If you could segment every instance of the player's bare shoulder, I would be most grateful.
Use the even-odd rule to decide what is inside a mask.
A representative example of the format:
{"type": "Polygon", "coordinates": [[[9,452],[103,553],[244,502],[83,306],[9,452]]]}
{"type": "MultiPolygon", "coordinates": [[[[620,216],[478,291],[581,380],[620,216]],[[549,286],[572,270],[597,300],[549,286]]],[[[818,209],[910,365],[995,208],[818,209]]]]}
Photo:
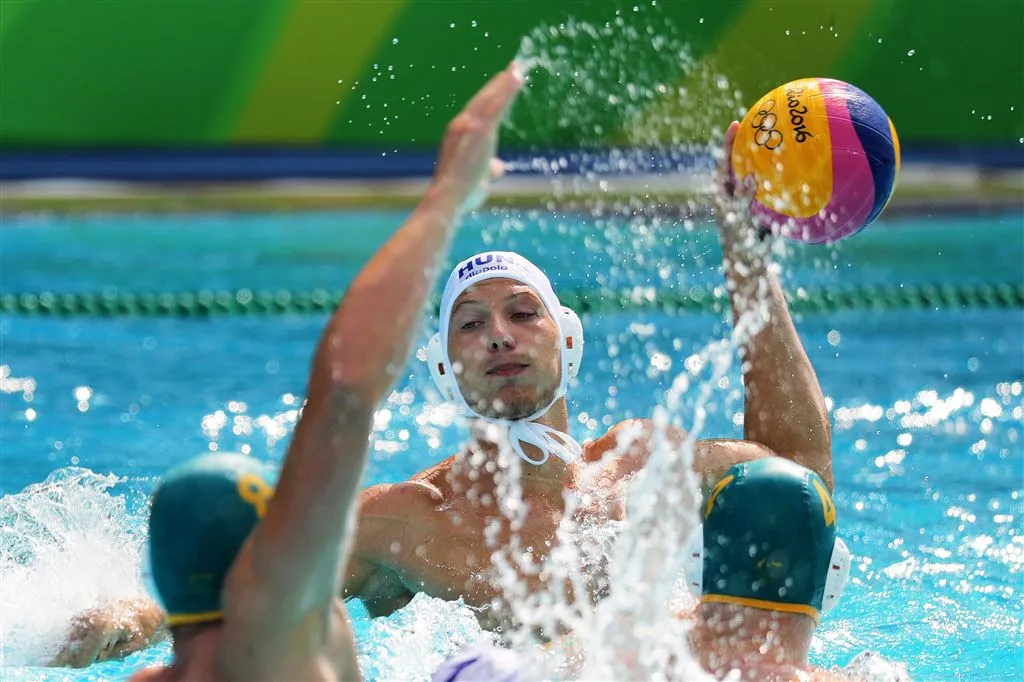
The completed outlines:
{"type": "Polygon", "coordinates": [[[443,505],[447,497],[446,490],[447,486],[437,484],[431,479],[418,475],[409,480],[395,483],[373,485],[363,490],[360,495],[360,519],[383,518],[397,519],[420,514],[443,505]]]}
{"type": "Polygon", "coordinates": [[[360,495],[360,502],[363,512],[377,513],[384,512],[395,506],[400,506],[421,497],[439,504],[444,498],[444,494],[440,487],[428,480],[414,478],[405,481],[371,486],[363,490],[360,495]]]}
{"type": "Polygon", "coordinates": [[[613,426],[602,436],[585,444],[583,451],[583,460],[589,463],[609,461],[605,458],[620,458],[628,455],[636,450],[639,442],[645,441],[649,438],[653,428],[651,421],[646,419],[629,419],[618,423],[613,426]]]}
{"type": "Polygon", "coordinates": [[[603,469],[603,476],[615,481],[630,476],[644,467],[653,449],[659,446],[680,447],[686,437],[686,432],[679,428],[671,425],[661,428],[650,419],[628,419],[615,425],[604,435],[584,445],[583,459],[587,464],[599,463],[603,469]]]}

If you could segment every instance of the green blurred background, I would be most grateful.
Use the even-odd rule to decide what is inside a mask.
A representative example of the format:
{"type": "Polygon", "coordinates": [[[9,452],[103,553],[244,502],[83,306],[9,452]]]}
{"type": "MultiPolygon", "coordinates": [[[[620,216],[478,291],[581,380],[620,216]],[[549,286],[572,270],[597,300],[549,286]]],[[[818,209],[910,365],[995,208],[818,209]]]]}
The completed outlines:
{"type": "MultiPolygon", "coordinates": [[[[694,69],[674,68],[677,45],[686,44],[694,60],[728,79],[728,95],[706,106],[730,109],[705,118],[695,136],[725,122],[735,104],[750,102],[780,82],[814,74],[853,82],[876,98],[894,121],[905,146],[999,148],[1018,154],[1024,134],[1024,2],[985,0],[821,0],[665,1],[640,5],[606,2],[486,0],[237,0],[0,0],[0,133],[4,150],[42,149],[283,147],[298,148],[433,150],[451,113],[492,73],[520,52],[523,38],[532,35],[532,50],[551,53],[561,45],[572,53],[562,61],[586,70],[575,85],[588,81],[601,92],[573,100],[569,74],[541,74],[569,89],[570,100],[542,103],[549,108],[586,107],[573,116],[539,115],[536,101],[527,108],[528,122],[512,128],[512,144],[556,148],[582,144],[616,144],[636,138],[623,131],[649,111],[671,112],[694,69]],[[666,91],[635,95],[630,106],[593,107],[619,88],[628,100],[627,83],[671,85],[666,91]],[[598,37],[555,38],[551,28],[568,21],[598,28],[598,37]]],[[[694,100],[712,79],[690,84],[694,100]]],[[[651,142],[678,142],[659,132],[651,142]]]]}

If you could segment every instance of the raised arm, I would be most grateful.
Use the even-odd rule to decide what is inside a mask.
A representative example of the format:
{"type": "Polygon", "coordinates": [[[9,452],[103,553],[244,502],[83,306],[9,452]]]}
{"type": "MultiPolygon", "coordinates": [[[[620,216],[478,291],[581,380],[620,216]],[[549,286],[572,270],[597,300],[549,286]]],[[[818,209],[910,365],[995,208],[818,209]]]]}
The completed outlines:
{"type": "MultiPolygon", "coordinates": [[[[338,569],[346,554],[350,526],[354,523],[352,510],[365,461],[374,407],[385,395],[407,359],[422,308],[433,285],[461,209],[487,180],[496,148],[499,123],[523,81],[512,67],[495,76],[450,125],[441,148],[433,183],[420,205],[356,277],[326,328],[313,359],[306,405],[287,455],[269,510],[233,567],[224,594],[226,612],[241,611],[245,616],[234,620],[246,627],[263,627],[256,613],[274,613],[274,621],[293,627],[313,614],[327,615],[339,592],[338,569]]],[[[275,627],[267,617],[264,627],[275,627]]]]}
{"type": "Polygon", "coordinates": [[[719,167],[719,231],[734,320],[737,327],[750,329],[748,319],[756,319],[752,333],[740,331],[740,345],[745,391],[744,437],[815,471],[833,489],[830,424],[821,387],[792,321],[771,257],[769,241],[760,239],[748,211],[752,194],[744,179],[733,180],[731,169],[732,146],[738,124],[734,122],[726,133],[724,158],[719,167]]]}

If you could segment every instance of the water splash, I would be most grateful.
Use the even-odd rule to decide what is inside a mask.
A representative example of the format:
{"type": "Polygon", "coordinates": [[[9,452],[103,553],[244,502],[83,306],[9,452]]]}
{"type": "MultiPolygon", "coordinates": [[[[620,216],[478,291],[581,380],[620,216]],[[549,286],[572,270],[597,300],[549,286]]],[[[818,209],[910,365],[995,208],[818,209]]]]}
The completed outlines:
{"type": "Polygon", "coordinates": [[[705,428],[709,405],[716,396],[716,389],[731,367],[738,347],[762,329],[766,321],[762,303],[767,295],[767,281],[751,292],[752,300],[741,303],[748,310],[738,319],[730,338],[710,343],[700,353],[684,363],[689,369],[679,374],[653,417],[655,428],[648,465],[635,476],[628,499],[629,525],[615,546],[610,576],[611,596],[595,607],[582,677],[618,679],[708,679],[698,663],[690,656],[687,641],[688,626],[678,618],[694,604],[680,589],[685,576],[686,549],[698,527],[699,483],[693,469],[694,449],[705,428]],[[709,371],[697,388],[698,396],[682,447],[671,444],[667,430],[681,415],[682,395],[690,389],[690,380],[705,370],[709,371]],[[636,599],[636,585],[644,587],[640,599],[636,599]]]}
{"type": "MultiPolygon", "coordinates": [[[[564,233],[557,206],[574,197],[594,222],[580,238],[586,252],[605,260],[589,278],[600,287],[650,286],[652,269],[660,285],[679,286],[718,266],[705,258],[714,249],[699,241],[673,239],[672,235],[694,231],[696,215],[710,188],[710,168],[725,123],[740,114],[740,96],[709,62],[698,61],[668,22],[655,22],[661,11],[645,6],[599,25],[573,20],[539,26],[522,40],[517,58],[529,75],[529,84],[518,100],[505,134],[512,139],[555,141],[555,145],[578,150],[552,158],[549,153],[509,164],[510,170],[531,171],[552,178],[553,216],[532,216],[545,228],[564,233]],[[660,189],[675,198],[661,202],[657,188],[611,192],[603,175],[620,176],[644,173],[664,178],[660,189]],[[692,201],[680,200],[681,189],[695,195],[692,201]],[[567,138],[569,129],[581,137],[567,138]]],[[[696,524],[697,483],[692,472],[693,448],[708,416],[710,402],[731,366],[737,343],[764,322],[759,310],[736,329],[732,340],[706,345],[673,384],[665,407],[655,411],[655,434],[646,470],[635,476],[628,496],[629,524],[597,527],[576,521],[581,496],[568,492],[564,501],[566,510],[550,552],[535,552],[514,532],[507,546],[496,546],[502,528],[520,529],[526,514],[516,457],[503,458],[496,476],[502,518],[493,521],[488,537],[496,579],[504,591],[499,605],[517,626],[503,633],[506,641],[529,654],[531,668],[549,673],[561,664],[536,653],[537,635],[573,631],[584,646],[583,676],[590,678],[646,678],[674,673],[686,679],[702,676],[699,666],[685,655],[685,626],[665,604],[687,600],[680,592],[683,553],[696,524]],[[691,435],[682,449],[669,443],[667,427],[680,425],[686,415],[691,435]],[[695,408],[688,413],[681,396],[706,369],[695,408]],[[589,598],[594,591],[593,572],[608,577],[602,588],[611,594],[594,607],[589,598]],[[642,584],[645,596],[637,601],[634,589],[642,584]],[[545,589],[536,589],[540,575],[545,589]]],[[[515,217],[507,215],[499,227],[485,231],[485,241],[501,243],[515,237],[515,217]]],[[[656,372],[667,372],[666,354],[651,343],[650,360],[640,369],[648,373],[656,356],[656,372]]],[[[623,454],[633,441],[626,435],[605,461],[623,454]]],[[[628,381],[628,369],[613,359],[612,375],[628,381]]],[[[739,397],[735,390],[722,401],[727,406],[739,397]]],[[[612,354],[619,345],[609,338],[612,354]]]]}
{"type": "Polygon", "coordinates": [[[897,682],[910,682],[911,679],[905,666],[888,661],[876,652],[870,651],[864,651],[856,656],[841,671],[850,678],[876,681],[897,682]]]}
{"type": "Polygon", "coordinates": [[[710,169],[709,152],[720,143],[725,124],[741,113],[741,96],[708,58],[699,59],[660,9],[654,5],[636,7],[633,13],[618,12],[602,25],[570,18],[558,24],[540,24],[521,40],[517,58],[528,76],[528,84],[517,100],[503,137],[510,146],[535,149],[537,155],[508,162],[508,170],[532,172],[553,178],[552,193],[559,204],[576,199],[595,217],[609,214],[632,215],[660,208],[689,216],[695,212],[710,169]],[[640,191],[624,186],[623,177],[644,173],[646,180],[640,191]],[[695,195],[681,206],[679,196],[695,195]]]}
{"type": "MultiPolygon", "coordinates": [[[[710,140],[720,139],[722,121],[740,110],[739,95],[708,59],[697,59],[692,49],[656,7],[646,7],[634,14],[617,13],[602,25],[572,19],[556,24],[540,24],[521,40],[517,59],[529,76],[529,83],[517,102],[508,132],[515,138],[550,141],[556,146],[575,149],[594,149],[611,146],[625,149],[640,147],[670,147],[677,153],[700,150],[710,140]]],[[[644,160],[624,152],[619,156],[609,158],[602,170],[618,172],[639,170],[630,163],[644,160]]]]}
{"type": "Polygon", "coordinates": [[[0,570],[4,576],[0,590],[0,633],[2,665],[37,665],[45,663],[56,652],[66,627],[75,613],[111,599],[144,595],[137,573],[139,553],[145,529],[142,519],[130,517],[124,496],[111,494],[111,488],[124,481],[115,476],[97,474],[87,469],[70,467],[56,470],[41,483],[30,485],[21,492],[0,498],[0,570]]]}
{"type": "MultiPolygon", "coordinates": [[[[681,591],[685,550],[697,525],[697,482],[692,470],[694,448],[712,410],[722,404],[728,409],[741,395],[733,390],[718,402],[715,390],[728,388],[727,376],[737,349],[762,328],[766,321],[767,281],[760,281],[741,305],[750,311],[739,318],[729,338],[713,341],[683,363],[684,371],[675,379],[663,405],[654,412],[655,431],[646,468],[633,478],[628,499],[628,524],[615,543],[588,542],[586,529],[574,519],[580,495],[566,494],[566,512],[551,550],[539,560],[514,533],[507,547],[495,547],[496,531],[490,534],[495,572],[503,591],[500,607],[513,614],[516,627],[504,636],[517,650],[535,652],[534,644],[538,631],[549,637],[565,631],[573,632],[582,652],[582,659],[560,665],[582,672],[584,678],[619,679],[675,677],[689,679],[705,677],[698,663],[686,653],[687,626],[668,605],[692,606],[681,591]],[[607,575],[607,596],[594,607],[588,598],[592,591],[587,575],[595,556],[607,575]],[[690,434],[681,448],[668,438],[668,426],[679,426],[686,416],[690,434]],[[692,413],[686,411],[682,397],[689,390],[691,378],[701,380],[692,413]],[[544,588],[538,591],[535,577],[544,576],[544,588]],[[636,590],[641,585],[643,593],[638,600],[636,590]]],[[[522,525],[523,507],[517,462],[510,461],[511,466],[500,468],[499,503],[514,532],[522,525]]],[[[531,667],[550,673],[553,664],[548,656],[529,655],[531,667]]],[[[634,439],[627,434],[607,459],[621,455],[634,439]]],[[[750,234],[750,249],[764,249],[750,234]]],[[[783,256],[787,248],[780,243],[777,247],[783,256]]],[[[672,279],[671,263],[666,277],[672,279]]]]}
{"type": "MultiPolygon", "coordinates": [[[[663,407],[655,411],[651,455],[644,470],[633,476],[627,499],[628,525],[609,520],[597,525],[576,518],[582,495],[577,491],[565,491],[565,513],[549,552],[534,552],[516,532],[523,526],[527,507],[522,498],[520,463],[506,447],[501,447],[497,472],[499,505],[504,519],[493,519],[488,538],[496,580],[503,590],[497,607],[512,615],[512,627],[503,638],[526,657],[529,668],[547,678],[554,672],[582,673],[584,679],[633,679],[672,676],[681,679],[705,679],[696,661],[686,654],[687,624],[677,616],[694,604],[683,591],[685,550],[697,525],[698,483],[692,469],[694,446],[705,425],[708,405],[732,364],[736,346],[757,332],[766,321],[761,306],[754,304],[736,325],[732,338],[709,344],[696,362],[685,362],[687,369],[675,380],[663,407]],[[681,448],[670,440],[668,428],[679,424],[681,397],[690,387],[690,376],[697,377],[706,369],[708,374],[702,381],[688,437],[681,448]],[[566,632],[574,633],[573,644],[553,650],[538,649],[535,644],[566,632]],[[507,545],[499,546],[498,539],[506,521],[513,532],[507,545]],[[609,595],[594,605],[595,581],[609,595]],[[537,576],[544,578],[539,590],[537,576]]],[[[614,461],[628,450],[642,433],[626,429],[603,461],[614,461]]],[[[753,293],[762,300],[767,293],[766,284],[753,293]]]]}
{"type": "Polygon", "coordinates": [[[426,680],[448,658],[469,644],[482,641],[495,643],[495,636],[482,630],[472,611],[461,601],[449,602],[419,593],[405,607],[388,617],[375,619],[365,631],[357,634],[359,663],[365,679],[426,680]]]}

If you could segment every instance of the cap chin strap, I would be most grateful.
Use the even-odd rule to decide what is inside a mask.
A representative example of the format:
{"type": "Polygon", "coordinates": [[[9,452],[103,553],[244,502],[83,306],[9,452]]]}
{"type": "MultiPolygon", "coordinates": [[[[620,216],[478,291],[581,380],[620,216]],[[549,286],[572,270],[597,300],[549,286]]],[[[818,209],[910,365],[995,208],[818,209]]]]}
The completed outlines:
{"type": "Polygon", "coordinates": [[[525,418],[510,420],[484,416],[470,406],[462,394],[438,334],[433,335],[426,348],[426,361],[435,384],[445,399],[456,402],[466,411],[486,422],[506,427],[513,449],[523,461],[533,465],[543,465],[552,455],[569,464],[576,460],[582,455],[582,445],[571,436],[549,426],[533,421],[544,415],[561,398],[565,396],[568,379],[577,375],[582,357],[583,347],[582,323],[573,310],[562,306],[556,319],[562,338],[562,376],[559,388],[550,402],[544,407],[525,418]],[[538,448],[542,454],[536,459],[530,457],[523,447],[524,443],[538,448]]]}
{"type": "Polygon", "coordinates": [[[533,465],[543,465],[552,454],[568,464],[579,458],[582,453],[582,446],[571,436],[546,425],[534,422],[513,422],[509,428],[509,435],[512,446],[521,459],[533,465]],[[523,443],[533,444],[541,450],[542,456],[536,460],[529,457],[522,447],[523,443]]]}
{"type": "Polygon", "coordinates": [[[484,421],[506,427],[513,449],[523,461],[533,465],[543,465],[553,455],[567,464],[572,463],[582,455],[582,446],[570,435],[547,425],[533,421],[542,416],[565,394],[561,389],[547,406],[526,418],[515,420],[505,420],[486,417],[469,408],[475,415],[484,421]],[[541,452],[541,457],[537,459],[531,458],[526,452],[523,443],[537,447],[541,452]]]}

